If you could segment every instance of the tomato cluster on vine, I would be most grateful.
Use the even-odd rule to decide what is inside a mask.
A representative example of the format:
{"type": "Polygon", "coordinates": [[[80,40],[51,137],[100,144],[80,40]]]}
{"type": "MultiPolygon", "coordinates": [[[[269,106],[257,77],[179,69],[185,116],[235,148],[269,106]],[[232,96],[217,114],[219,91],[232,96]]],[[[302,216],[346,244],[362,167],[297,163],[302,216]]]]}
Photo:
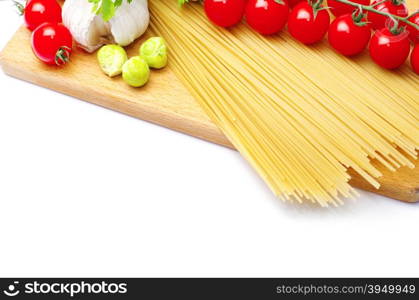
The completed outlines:
{"type": "Polygon", "coordinates": [[[362,53],[367,47],[373,61],[380,66],[387,69],[395,69],[401,66],[407,59],[410,53],[410,41],[414,46],[411,56],[412,69],[418,74],[419,64],[419,34],[418,29],[411,25],[403,22],[407,20],[419,27],[419,11],[417,11],[408,18],[408,10],[403,0],[369,0],[350,0],[351,3],[361,5],[355,6],[339,0],[327,0],[327,7],[324,0],[204,0],[204,8],[207,16],[214,24],[224,27],[230,27],[239,23],[244,19],[251,28],[263,35],[272,35],[282,31],[284,27],[288,26],[288,31],[293,38],[307,45],[316,43],[328,36],[329,43],[333,49],[345,56],[353,56],[362,53]],[[396,18],[391,18],[381,13],[385,13],[400,17],[401,21],[396,21],[396,18]],[[332,21],[330,17],[330,13],[336,16],[332,21]]]}

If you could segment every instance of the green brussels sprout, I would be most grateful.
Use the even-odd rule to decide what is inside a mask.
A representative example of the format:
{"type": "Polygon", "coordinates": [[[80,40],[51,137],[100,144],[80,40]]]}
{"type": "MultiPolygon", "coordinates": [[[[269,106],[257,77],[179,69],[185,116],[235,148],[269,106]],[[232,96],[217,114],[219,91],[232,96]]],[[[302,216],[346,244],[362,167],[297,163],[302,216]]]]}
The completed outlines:
{"type": "Polygon", "coordinates": [[[131,58],[123,65],[122,72],[122,76],[124,81],[128,84],[134,87],[140,87],[144,85],[148,82],[150,74],[150,70],[148,65],[146,61],[142,58],[137,56],[131,58]]]}
{"type": "Polygon", "coordinates": [[[167,65],[168,56],[167,51],[167,47],[165,42],[163,38],[159,37],[151,37],[141,45],[140,50],[140,55],[147,63],[151,68],[161,69],[167,65]]]}
{"type": "Polygon", "coordinates": [[[111,77],[122,74],[122,68],[125,63],[128,59],[125,49],[118,45],[106,45],[99,50],[97,54],[97,58],[100,66],[104,73],[111,77]]]}

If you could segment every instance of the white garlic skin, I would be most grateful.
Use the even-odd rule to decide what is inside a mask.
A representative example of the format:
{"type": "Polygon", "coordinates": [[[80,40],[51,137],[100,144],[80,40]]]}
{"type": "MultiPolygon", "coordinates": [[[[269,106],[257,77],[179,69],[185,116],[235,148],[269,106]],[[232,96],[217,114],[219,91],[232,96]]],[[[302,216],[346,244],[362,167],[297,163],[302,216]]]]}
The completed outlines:
{"type": "Polygon", "coordinates": [[[79,46],[89,52],[93,52],[104,44],[116,43],[122,46],[126,46],[130,44],[144,33],[148,27],[150,18],[147,0],[132,0],[132,2],[124,1],[121,6],[117,8],[114,16],[110,21],[104,22],[101,16],[97,16],[92,10],[93,4],[88,2],[88,0],[65,0],[62,11],[63,23],[69,29],[79,46]]]}

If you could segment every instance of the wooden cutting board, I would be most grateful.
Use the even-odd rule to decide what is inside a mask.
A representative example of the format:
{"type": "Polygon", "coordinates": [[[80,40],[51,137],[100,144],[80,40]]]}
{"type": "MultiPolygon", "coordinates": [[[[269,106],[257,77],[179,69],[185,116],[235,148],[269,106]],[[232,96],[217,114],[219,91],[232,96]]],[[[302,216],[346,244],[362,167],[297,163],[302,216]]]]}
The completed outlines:
{"type": "MultiPolygon", "coordinates": [[[[221,132],[210,120],[170,69],[170,65],[165,69],[152,72],[150,81],[145,87],[137,89],[127,86],[120,77],[111,79],[104,75],[99,68],[95,56],[76,49],[71,57],[71,63],[63,68],[46,66],[35,58],[30,48],[30,32],[22,26],[16,33],[0,55],[0,64],[6,74],[77,98],[151,122],[197,137],[228,147],[233,147],[226,137],[221,132]]],[[[353,175],[352,185],[359,188],[408,202],[419,202],[419,168],[412,169],[404,168],[394,173],[380,167],[384,175],[380,180],[381,186],[380,190],[376,190],[354,173],[353,175]]],[[[143,40],[139,40],[127,49],[129,56],[137,55],[138,47],[143,40]]]]}

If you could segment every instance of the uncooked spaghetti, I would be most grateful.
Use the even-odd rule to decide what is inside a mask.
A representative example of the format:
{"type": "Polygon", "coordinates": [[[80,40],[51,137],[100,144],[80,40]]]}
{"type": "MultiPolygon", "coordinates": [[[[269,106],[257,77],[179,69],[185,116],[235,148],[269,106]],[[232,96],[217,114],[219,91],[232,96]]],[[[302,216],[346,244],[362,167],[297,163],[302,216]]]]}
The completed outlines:
{"type": "Polygon", "coordinates": [[[346,169],[352,168],[374,186],[379,187],[376,178],[382,175],[369,161],[374,158],[393,171],[403,166],[415,167],[409,159],[416,159],[419,142],[419,78],[412,71],[403,69],[396,73],[381,70],[366,59],[358,58],[356,62],[341,56],[321,45],[309,49],[292,40],[286,32],[274,37],[264,37],[250,30],[244,25],[240,25],[229,31],[209,24],[199,5],[189,5],[181,10],[173,0],[151,0],[149,4],[152,15],[151,29],[166,39],[172,52],[171,67],[208,114],[241,153],[261,175],[276,194],[284,198],[301,202],[305,199],[324,205],[341,203],[341,197],[352,197],[356,193],[348,183],[350,178],[346,169]]]}

